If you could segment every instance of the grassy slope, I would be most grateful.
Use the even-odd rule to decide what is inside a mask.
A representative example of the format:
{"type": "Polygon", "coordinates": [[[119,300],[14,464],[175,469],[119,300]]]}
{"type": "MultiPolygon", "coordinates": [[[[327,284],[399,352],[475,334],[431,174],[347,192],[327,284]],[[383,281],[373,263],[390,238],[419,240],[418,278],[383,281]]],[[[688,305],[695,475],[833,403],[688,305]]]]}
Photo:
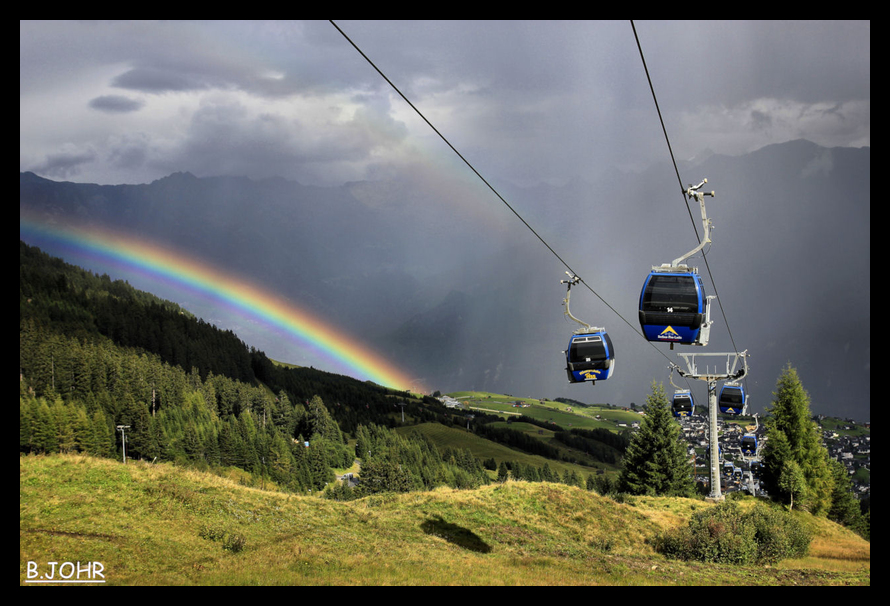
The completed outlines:
{"type": "Polygon", "coordinates": [[[578,428],[588,429],[601,428],[617,430],[617,423],[629,423],[641,421],[640,415],[635,412],[601,405],[585,406],[573,406],[560,402],[512,396],[487,392],[463,392],[448,393],[471,409],[476,409],[508,415],[524,415],[543,421],[551,421],[565,429],[578,428]],[[518,400],[531,405],[525,408],[516,408],[511,405],[518,400]],[[600,415],[601,419],[595,419],[596,415],[600,415]]]}
{"type": "MultiPolygon", "coordinates": [[[[585,482],[588,475],[597,473],[597,468],[615,472],[616,466],[592,461],[590,466],[576,465],[522,452],[477,436],[471,432],[437,423],[422,423],[417,425],[408,426],[396,429],[401,433],[408,434],[416,431],[430,438],[440,450],[451,448],[458,450],[469,449],[476,458],[485,460],[492,457],[496,463],[516,461],[542,469],[545,464],[553,471],[562,475],[567,471],[575,470],[585,482]]],[[[553,433],[532,425],[521,423],[514,423],[510,425],[502,425],[518,431],[525,431],[534,437],[547,441],[553,433]],[[545,435],[539,435],[538,431],[543,431],[545,435]]],[[[569,452],[567,447],[562,448],[569,452]]]]}
{"type": "Polygon", "coordinates": [[[870,544],[825,520],[813,520],[819,534],[808,558],[770,568],[721,566],[667,561],[653,552],[648,542],[661,528],[682,523],[694,509],[707,506],[703,502],[680,499],[634,499],[634,505],[620,504],[596,494],[560,485],[513,482],[472,491],[439,490],[427,493],[369,497],[349,504],[241,487],[228,480],[167,465],[129,464],[77,456],[20,457],[20,584],[25,582],[28,561],[35,561],[42,572],[48,562],[102,562],[108,584],[298,584],[414,585],[679,584],[870,584],[870,544]],[[207,538],[209,531],[242,535],[247,547],[237,554],[223,548],[223,541],[207,538]]]}

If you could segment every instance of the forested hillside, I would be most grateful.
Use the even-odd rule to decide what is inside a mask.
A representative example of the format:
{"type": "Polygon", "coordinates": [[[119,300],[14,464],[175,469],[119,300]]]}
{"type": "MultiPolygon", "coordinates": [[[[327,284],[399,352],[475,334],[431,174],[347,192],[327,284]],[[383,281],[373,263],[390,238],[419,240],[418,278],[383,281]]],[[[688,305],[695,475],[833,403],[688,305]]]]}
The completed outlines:
{"type": "MultiPolygon", "coordinates": [[[[22,243],[20,249],[20,453],[83,452],[104,456],[121,456],[121,438],[115,427],[126,424],[127,457],[175,461],[201,467],[240,467],[258,481],[270,480],[284,489],[299,491],[319,490],[334,477],[332,468],[351,467],[355,453],[343,432],[353,436],[364,426],[364,437],[375,435],[377,444],[387,442],[371,428],[390,426],[397,402],[403,402],[415,418],[437,420],[438,402],[313,369],[280,367],[229,331],[221,331],[172,304],[136,290],[125,283],[77,269],[22,243]]],[[[429,468],[452,468],[422,482],[428,488],[433,481],[479,484],[485,477],[481,465],[469,457],[474,482],[455,472],[461,461],[445,461],[437,451],[425,458],[429,468]]]]}
{"type": "MultiPolygon", "coordinates": [[[[360,490],[339,490],[335,498],[347,499],[377,490],[426,490],[442,485],[465,488],[486,484],[498,465],[520,477],[549,479],[546,466],[521,471],[518,460],[484,461],[461,447],[437,446],[420,432],[392,432],[404,412],[410,423],[437,423],[464,428],[465,414],[447,409],[435,398],[410,394],[311,368],[290,367],[273,362],[262,352],[244,343],[232,331],[223,331],[171,303],[103,275],[94,275],[20,242],[20,453],[84,452],[105,457],[123,457],[122,435],[116,427],[126,426],[127,458],[167,461],[216,470],[238,468],[248,473],[242,481],[300,492],[317,491],[333,480],[335,468],[351,468],[355,456],[362,460],[360,490]]],[[[488,425],[503,418],[477,411],[473,423],[476,435],[528,453],[573,463],[573,456],[515,430],[488,425]]],[[[626,446],[626,438],[604,431],[593,433],[547,425],[560,431],[558,441],[608,464],[616,464],[626,446]]],[[[593,478],[572,474],[552,480],[590,487],[593,478]]]]}

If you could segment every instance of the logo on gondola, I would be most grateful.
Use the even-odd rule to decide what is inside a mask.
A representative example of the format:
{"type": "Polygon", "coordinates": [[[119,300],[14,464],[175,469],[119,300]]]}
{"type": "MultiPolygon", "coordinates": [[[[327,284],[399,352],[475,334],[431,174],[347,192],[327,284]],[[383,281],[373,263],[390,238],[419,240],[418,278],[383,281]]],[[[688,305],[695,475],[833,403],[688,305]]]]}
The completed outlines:
{"type": "Polygon", "coordinates": [[[590,380],[599,378],[600,370],[585,370],[580,373],[584,378],[586,380],[590,380]]]}
{"type": "Polygon", "coordinates": [[[659,339],[674,339],[678,340],[682,338],[671,326],[667,326],[665,330],[661,332],[658,336],[659,339]]]}

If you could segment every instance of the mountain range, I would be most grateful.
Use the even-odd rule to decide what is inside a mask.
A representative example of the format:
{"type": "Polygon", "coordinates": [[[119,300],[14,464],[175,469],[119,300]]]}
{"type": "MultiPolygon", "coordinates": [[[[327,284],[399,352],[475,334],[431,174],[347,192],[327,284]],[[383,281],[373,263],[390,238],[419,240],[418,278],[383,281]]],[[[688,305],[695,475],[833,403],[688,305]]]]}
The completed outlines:
{"type": "MultiPolygon", "coordinates": [[[[692,184],[708,178],[708,213],[716,226],[704,254],[689,260],[704,275],[708,294],[714,294],[712,341],[706,348],[668,349],[641,339],[636,312],[640,289],[651,266],[666,263],[695,247],[702,232],[697,205],[685,200],[673,166],[662,164],[634,174],[603,171],[561,185],[495,186],[502,199],[473,179],[410,174],[390,181],[344,183],[337,187],[314,187],[278,178],[255,180],[235,176],[201,177],[179,172],[149,184],[103,185],[51,181],[30,173],[20,173],[20,213],[57,227],[76,222],[132,234],[245,277],[309,310],[373,347],[433,390],[471,389],[626,405],[644,400],[653,380],[668,383],[670,363],[682,364],[676,353],[749,352],[750,373],[747,380],[752,411],[763,411],[785,364],[796,367],[818,413],[869,420],[870,411],[870,148],[824,148],[800,139],[739,156],[707,155],[678,168],[692,184]],[[573,290],[572,313],[590,324],[607,326],[617,349],[616,374],[592,387],[566,383],[562,350],[575,326],[563,314],[566,269],[581,276],[590,288],[573,290]]],[[[177,302],[210,322],[226,323],[247,342],[277,359],[309,366],[299,345],[226,316],[205,301],[182,295],[177,302]]],[[[690,386],[704,399],[704,384],[690,386]]]]}

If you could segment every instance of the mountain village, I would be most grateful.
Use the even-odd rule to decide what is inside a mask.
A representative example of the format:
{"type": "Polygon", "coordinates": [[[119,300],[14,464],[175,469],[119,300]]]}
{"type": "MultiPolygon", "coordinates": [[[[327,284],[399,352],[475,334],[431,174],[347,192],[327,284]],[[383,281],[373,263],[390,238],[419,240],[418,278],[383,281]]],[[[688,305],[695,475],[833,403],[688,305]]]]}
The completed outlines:
{"type": "MultiPolygon", "coordinates": [[[[815,419],[822,430],[822,438],[831,458],[840,461],[846,468],[855,492],[859,499],[870,497],[870,422],[857,423],[851,419],[836,419],[818,415],[815,419]]],[[[759,456],[749,457],[743,456],[740,446],[741,436],[752,433],[756,436],[759,453],[767,441],[765,428],[753,418],[748,419],[748,424],[735,421],[727,422],[725,418],[719,417],[718,424],[720,451],[720,468],[722,487],[727,492],[742,490],[761,495],[759,456]]],[[[708,421],[704,414],[679,419],[683,437],[688,444],[688,456],[695,461],[696,481],[707,485],[710,479],[707,457],[708,440],[707,435],[708,421]]],[[[459,399],[445,395],[438,398],[447,408],[462,409],[468,406],[459,399]]],[[[634,430],[639,427],[639,422],[626,423],[615,421],[617,430],[628,428],[634,430]]],[[[517,400],[513,405],[518,408],[531,406],[527,401],[517,400]]],[[[624,409],[644,415],[644,413],[633,407],[624,409]]],[[[567,407],[566,412],[572,412],[572,407],[567,407]]]]}

